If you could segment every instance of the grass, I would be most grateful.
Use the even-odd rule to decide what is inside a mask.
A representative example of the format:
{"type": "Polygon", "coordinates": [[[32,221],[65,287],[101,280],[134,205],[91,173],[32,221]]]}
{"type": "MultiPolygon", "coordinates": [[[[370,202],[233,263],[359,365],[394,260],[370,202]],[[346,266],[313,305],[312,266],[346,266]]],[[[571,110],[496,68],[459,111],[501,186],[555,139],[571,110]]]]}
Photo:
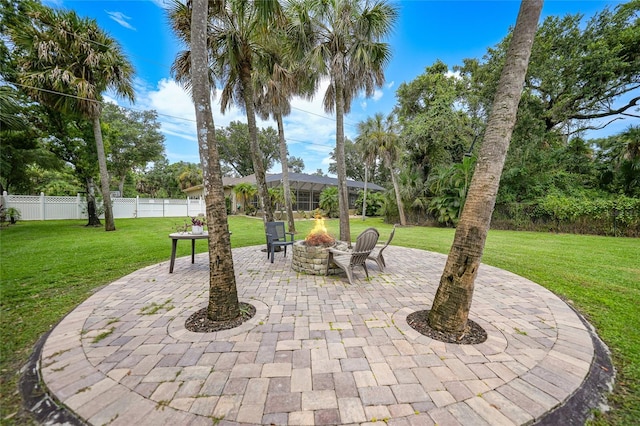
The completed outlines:
{"type": "MultiPolygon", "coordinates": [[[[170,259],[171,244],[168,234],[184,221],[180,218],[155,218],[151,219],[120,219],[116,221],[117,231],[107,233],[101,228],[87,228],[84,221],[23,221],[0,231],[0,380],[0,424],[25,424],[29,419],[19,411],[21,401],[17,389],[20,368],[24,365],[37,339],[96,290],[116,279],[143,267],[170,259]]],[[[640,416],[640,317],[637,305],[640,300],[640,239],[503,231],[490,231],[482,262],[508,270],[537,282],[571,303],[590,320],[611,350],[618,375],[614,393],[609,399],[614,410],[596,419],[595,424],[634,424],[640,416]]],[[[393,244],[444,253],[448,253],[455,231],[451,229],[411,227],[398,229],[393,244]]],[[[233,247],[265,244],[262,222],[258,219],[232,215],[229,220],[233,247]]],[[[381,241],[386,241],[392,227],[375,218],[364,222],[359,219],[351,220],[351,233],[353,237],[369,226],[379,228],[381,241]]],[[[307,235],[314,221],[298,221],[295,225],[300,235],[307,235]]],[[[178,244],[178,256],[190,255],[190,244],[178,244]]],[[[326,222],[330,231],[337,236],[338,222],[333,220],[326,222]]],[[[204,241],[196,243],[197,252],[205,252],[208,245],[204,241]]]]}

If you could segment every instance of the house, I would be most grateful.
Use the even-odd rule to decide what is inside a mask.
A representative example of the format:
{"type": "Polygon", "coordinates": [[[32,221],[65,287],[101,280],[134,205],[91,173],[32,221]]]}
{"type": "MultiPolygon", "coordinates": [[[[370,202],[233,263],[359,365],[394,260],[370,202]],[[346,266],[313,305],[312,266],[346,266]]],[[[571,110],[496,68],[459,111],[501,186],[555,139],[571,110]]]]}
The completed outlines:
{"type": "MultiPolygon", "coordinates": [[[[314,211],[318,206],[321,192],[326,188],[332,186],[337,187],[338,183],[337,178],[291,172],[288,174],[290,187],[295,196],[295,202],[293,205],[293,211],[314,211]]],[[[250,175],[245,177],[237,178],[223,177],[223,184],[225,197],[231,198],[232,213],[244,208],[242,197],[236,195],[234,189],[238,184],[245,183],[256,184],[255,175],[250,175]]],[[[358,192],[364,188],[364,182],[347,180],[347,184],[349,195],[349,209],[355,208],[355,203],[358,196],[358,192]]],[[[267,188],[277,187],[282,185],[282,173],[275,174],[266,174],[267,188]]],[[[198,185],[184,190],[190,198],[196,198],[203,195],[203,185],[198,185]]],[[[384,191],[384,188],[371,182],[367,182],[367,189],[375,192],[384,191]]],[[[250,201],[251,205],[257,206],[257,198],[253,197],[250,201]]]]}

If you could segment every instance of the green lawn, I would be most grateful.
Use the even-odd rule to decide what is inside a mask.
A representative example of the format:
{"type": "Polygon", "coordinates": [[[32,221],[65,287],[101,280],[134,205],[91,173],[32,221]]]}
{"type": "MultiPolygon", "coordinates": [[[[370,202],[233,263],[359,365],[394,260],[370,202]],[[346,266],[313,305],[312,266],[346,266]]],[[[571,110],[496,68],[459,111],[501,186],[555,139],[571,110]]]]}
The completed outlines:
{"type": "MultiPolygon", "coordinates": [[[[107,233],[101,228],[86,228],[83,221],[52,221],[22,222],[0,230],[1,327],[0,332],[0,370],[1,386],[0,423],[5,424],[25,424],[25,417],[19,413],[20,396],[17,392],[18,371],[26,361],[37,339],[97,289],[142,267],[169,259],[171,246],[168,234],[185,221],[180,218],[159,218],[155,219],[120,219],[116,221],[117,231],[107,233]]],[[[614,395],[609,399],[614,411],[596,420],[598,424],[632,424],[640,419],[640,314],[637,306],[640,301],[640,239],[501,231],[492,231],[489,235],[483,261],[526,277],[544,286],[570,302],[589,319],[611,350],[618,375],[614,395]]],[[[412,227],[398,229],[393,244],[445,253],[450,249],[454,231],[450,229],[412,227]]],[[[261,219],[233,216],[229,218],[233,247],[261,244],[265,242],[261,219]]],[[[370,225],[380,229],[382,242],[388,238],[391,227],[378,219],[352,219],[351,232],[353,237],[370,225]]],[[[312,228],[313,221],[300,221],[295,224],[302,236],[312,228]]],[[[178,256],[189,255],[189,244],[178,244],[178,256]]],[[[328,229],[337,236],[338,221],[327,221],[328,229]]],[[[198,252],[206,251],[206,242],[196,243],[198,252]]]]}

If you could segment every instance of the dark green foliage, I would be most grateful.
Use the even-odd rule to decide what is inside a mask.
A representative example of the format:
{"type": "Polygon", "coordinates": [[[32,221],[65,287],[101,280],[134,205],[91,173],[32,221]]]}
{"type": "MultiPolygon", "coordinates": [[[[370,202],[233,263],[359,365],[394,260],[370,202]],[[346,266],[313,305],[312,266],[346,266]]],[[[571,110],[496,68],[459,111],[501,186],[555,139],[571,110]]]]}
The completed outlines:
{"type": "Polygon", "coordinates": [[[601,197],[595,198],[568,196],[556,194],[550,194],[533,202],[527,203],[510,203],[497,205],[493,217],[492,228],[497,229],[528,230],[578,233],[604,235],[636,237],[640,237],[640,199],[622,196],[606,198],[601,197]]]}
{"type": "Polygon", "coordinates": [[[324,212],[327,217],[332,218],[338,217],[338,187],[327,187],[321,192],[319,200],[319,206],[324,212]]]}
{"type": "MultiPolygon", "coordinates": [[[[252,161],[250,144],[249,143],[249,129],[247,124],[237,121],[233,121],[225,128],[220,129],[216,131],[216,137],[221,163],[225,164],[231,167],[238,176],[247,176],[254,173],[254,167],[252,161]]],[[[265,170],[269,170],[279,157],[279,148],[277,131],[271,127],[264,129],[260,129],[258,133],[258,143],[263,155],[263,159],[265,170]]]]}
{"type": "MultiPolygon", "coordinates": [[[[372,217],[380,215],[380,211],[382,207],[383,201],[383,193],[379,192],[374,192],[369,190],[367,191],[366,210],[366,216],[372,217]]],[[[362,213],[363,200],[364,196],[364,191],[360,190],[358,193],[358,197],[355,203],[356,205],[356,214],[361,215],[362,213]]]]}

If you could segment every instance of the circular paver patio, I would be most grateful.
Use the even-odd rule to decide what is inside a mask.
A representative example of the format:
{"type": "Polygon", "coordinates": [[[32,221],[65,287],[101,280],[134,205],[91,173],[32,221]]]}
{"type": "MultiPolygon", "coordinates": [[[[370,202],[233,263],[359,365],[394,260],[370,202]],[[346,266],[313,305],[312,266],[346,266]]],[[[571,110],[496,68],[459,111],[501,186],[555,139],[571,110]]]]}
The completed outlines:
{"type": "Polygon", "coordinates": [[[382,273],[371,263],[369,280],[357,269],[355,285],[349,285],[345,276],[310,276],[290,270],[290,258],[279,253],[272,265],[258,246],[233,249],[239,299],[257,307],[256,316],[240,327],[215,333],[193,333],[183,327],[187,316],[206,306],[208,295],[208,254],[200,254],[192,265],[189,257],[177,259],[174,272],[170,275],[168,261],[148,267],[115,281],[94,294],[55,326],[41,352],[41,374],[46,387],[56,399],[90,424],[213,424],[274,424],[279,425],[360,424],[379,421],[391,425],[500,424],[509,425],[530,423],[564,403],[583,383],[595,355],[591,335],[577,314],[555,295],[533,282],[503,270],[484,265],[479,270],[470,317],[488,332],[488,341],[478,345],[456,345],[435,341],[416,332],[405,322],[408,313],[430,308],[446,257],[432,252],[390,246],[385,253],[388,266],[382,273]]]}

